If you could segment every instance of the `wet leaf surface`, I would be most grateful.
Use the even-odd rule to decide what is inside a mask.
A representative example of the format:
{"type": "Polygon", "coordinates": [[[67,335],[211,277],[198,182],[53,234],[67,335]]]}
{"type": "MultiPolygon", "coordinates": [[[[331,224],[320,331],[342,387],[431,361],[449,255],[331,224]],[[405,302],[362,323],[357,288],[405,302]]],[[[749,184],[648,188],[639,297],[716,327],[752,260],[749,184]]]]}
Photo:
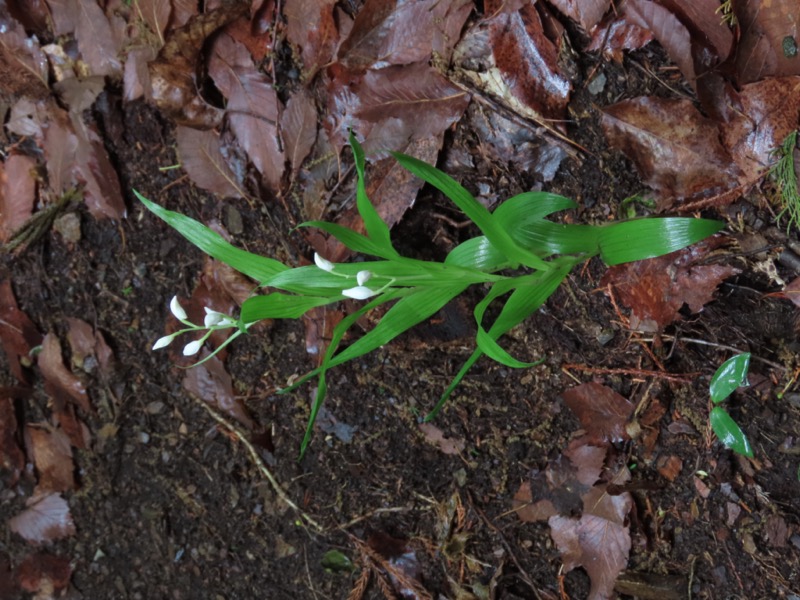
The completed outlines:
{"type": "Polygon", "coordinates": [[[591,439],[603,442],[612,442],[617,443],[629,438],[625,427],[635,408],[632,403],[619,394],[607,387],[596,383],[589,383],[567,389],[563,394],[564,401],[570,409],[577,417],[591,439]]]}

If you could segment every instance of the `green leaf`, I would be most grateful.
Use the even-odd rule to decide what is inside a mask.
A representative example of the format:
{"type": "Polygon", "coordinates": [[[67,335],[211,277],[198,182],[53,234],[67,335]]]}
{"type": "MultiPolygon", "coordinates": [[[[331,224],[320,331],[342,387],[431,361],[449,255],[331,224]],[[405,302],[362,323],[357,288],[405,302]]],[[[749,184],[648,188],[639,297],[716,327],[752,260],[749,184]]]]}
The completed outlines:
{"type": "Polygon", "coordinates": [[[478,202],[466,189],[448,175],[420,160],[410,156],[398,153],[392,153],[401,165],[415,175],[438,189],[455,203],[479,228],[495,247],[507,257],[512,263],[521,264],[540,270],[549,270],[550,266],[538,256],[521,247],[512,239],[510,235],[485,207],[478,202]]]}
{"type": "Polygon", "coordinates": [[[321,563],[322,567],[327,570],[338,573],[348,572],[352,572],[355,568],[351,560],[341,552],[337,550],[329,550],[323,555],[321,563]]]}
{"type": "Polygon", "coordinates": [[[463,242],[450,251],[445,260],[445,264],[480,270],[486,272],[494,272],[510,266],[508,258],[503,254],[484,236],[478,236],[463,242]]]}
{"type": "Polygon", "coordinates": [[[385,255],[399,257],[391,242],[389,227],[380,216],[366,194],[365,181],[365,161],[363,149],[351,131],[349,137],[349,142],[353,151],[357,173],[357,185],[356,198],[358,211],[364,222],[365,229],[369,238],[384,251],[377,256],[385,255]]]}
{"type": "Polygon", "coordinates": [[[742,353],[732,357],[724,362],[717,370],[712,378],[709,388],[711,399],[714,404],[719,404],[727,398],[739,387],[748,385],[747,380],[747,376],[751,355],[750,353],[742,353]]]}
{"type": "Polygon", "coordinates": [[[497,207],[493,214],[503,226],[512,227],[521,222],[526,223],[542,219],[552,213],[577,207],[577,203],[569,198],[547,192],[536,191],[521,193],[506,200],[497,207]]]}
{"type": "Polygon", "coordinates": [[[244,274],[262,283],[271,277],[281,272],[289,270],[289,267],[278,261],[250,253],[233,246],[226,241],[220,235],[197,221],[179,213],[168,210],[145,198],[138,191],[132,190],[137,198],[153,213],[179,232],[183,236],[205,253],[244,274]]]}
{"type": "Polygon", "coordinates": [[[541,255],[562,254],[584,254],[587,258],[599,253],[599,237],[603,228],[589,225],[562,224],[544,220],[520,224],[510,230],[513,238],[521,245],[528,249],[541,255]]]}
{"type": "Polygon", "coordinates": [[[726,447],[741,455],[751,458],[754,456],[751,446],[744,433],[738,425],[722,407],[715,407],[711,410],[710,421],[713,430],[722,444],[726,447]]]}
{"type": "Polygon", "coordinates": [[[724,228],[724,223],[715,220],[684,218],[647,218],[610,224],[601,228],[599,239],[601,258],[609,265],[613,265],[656,257],[679,250],[714,234],[724,228]]]}
{"type": "Polygon", "coordinates": [[[288,295],[275,292],[267,295],[256,296],[249,298],[243,303],[241,311],[241,322],[250,323],[265,319],[292,319],[301,317],[304,313],[313,308],[337,301],[338,298],[288,295]]]}
{"type": "Polygon", "coordinates": [[[299,224],[298,227],[315,227],[324,231],[332,235],[349,249],[359,253],[390,259],[397,256],[396,252],[386,252],[382,246],[371,239],[355,231],[337,224],[324,221],[310,221],[299,224]]]}

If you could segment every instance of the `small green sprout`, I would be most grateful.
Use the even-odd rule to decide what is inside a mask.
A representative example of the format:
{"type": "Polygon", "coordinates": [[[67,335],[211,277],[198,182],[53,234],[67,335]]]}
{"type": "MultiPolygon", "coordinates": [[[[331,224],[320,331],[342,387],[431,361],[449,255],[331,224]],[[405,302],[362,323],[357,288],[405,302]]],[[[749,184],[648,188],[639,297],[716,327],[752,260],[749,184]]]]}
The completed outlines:
{"type": "Polygon", "coordinates": [[[218,322],[193,325],[173,306],[173,312],[187,328],[158,340],[155,349],[169,344],[178,333],[208,329],[204,336],[183,350],[197,352],[214,328],[237,328],[236,332],[224,345],[262,319],[299,318],[309,310],[349,298],[367,301],[336,326],[321,365],[281,391],[285,393],[316,377],[318,385],[301,448],[301,457],[310,441],[314,424],[327,392],[327,370],[384,346],[406,330],[430,318],[472,284],[488,287],[485,298],[473,309],[478,331],[475,350],[424,420],[432,420],[471,367],[484,355],[514,369],[542,363],[518,361],[499,345],[498,339],[541,307],[574,267],[597,255],[609,265],[646,259],[676,251],[718,232],[724,225],[717,221],[686,218],[647,218],[597,225],[560,224],[546,219],[549,215],[578,206],[571,199],[545,192],[528,192],[512,197],[490,212],[456,181],[432,166],[413,157],[397,153],[392,154],[401,166],[448,197],[480,230],[482,234],[455,246],[443,262],[422,261],[401,256],[391,242],[389,229],[366,194],[364,151],[351,133],[350,140],[356,167],[356,206],[365,226],[363,234],[334,223],[313,220],[300,225],[325,231],[355,253],[380,259],[350,264],[335,264],[316,254],[313,265],[292,268],[280,262],[236,248],[206,226],[181,214],[167,210],[133,190],[140,202],[207,254],[257,281],[268,293],[252,296],[244,302],[238,319],[223,315],[218,322]],[[343,349],[339,348],[347,331],[366,313],[386,303],[394,303],[373,329],[343,349]],[[504,302],[491,326],[484,325],[484,316],[493,302],[504,302]]]}
{"type": "Polygon", "coordinates": [[[720,366],[712,378],[709,389],[712,402],[715,405],[710,412],[710,422],[712,429],[722,444],[737,453],[753,459],[753,452],[750,444],[742,430],[724,409],[718,405],[728,398],[737,388],[748,385],[747,376],[751,355],[750,353],[743,353],[731,357],[720,366]]]}
{"type": "Polygon", "coordinates": [[[798,131],[794,129],[784,140],[780,147],[775,150],[778,160],[775,165],[771,168],[770,172],[777,186],[777,193],[782,209],[775,219],[778,223],[785,215],[787,218],[786,230],[787,234],[792,227],[800,227],[800,195],[795,167],[795,157],[798,131]]]}

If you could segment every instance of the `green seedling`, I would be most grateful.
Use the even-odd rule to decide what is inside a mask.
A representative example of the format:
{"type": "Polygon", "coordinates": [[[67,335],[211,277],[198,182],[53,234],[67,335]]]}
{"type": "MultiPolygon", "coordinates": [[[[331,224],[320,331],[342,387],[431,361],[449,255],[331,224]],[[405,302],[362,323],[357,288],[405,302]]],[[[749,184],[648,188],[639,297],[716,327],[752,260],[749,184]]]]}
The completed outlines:
{"type": "Polygon", "coordinates": [[[710,421],[712,429],[722,444],[737,453],[753,459],[753,452],[750,444],[740,427],[719,404],[728,398],[737,388],[748,385],[747,376],[751,355],[750,353],[743,353],[734,356],[723,363],[718,369],[712,378],[709,389],[713,407],[710,414],[710,421]]]}
{"type": "Polygon", "coordinates": [[[327,372],[334,367],[383,346],[408,329],[429,318],[472,284],[488,288],[485,298],[473,309],[478,328],[476,347],[425,420],[434,417],[473,364],[484,354],[508,367],[527,367],[541,363],[517,360],[499,345],[498,339],[541,307],[575,266],[597,255],[610,265],[655,257],[678,250],[720,231],[722,222],[687,218],[649,218],[599,225],[558,224],[545,218],[556,212],[577,207],[575,201],[546,192],[529,192],[512,197],[491,213],[457,182],[435,168],[415,158],[395,152],[394,157],[406,169],[443,193],[478,226],[482,234],[457,245],[441,263],[402,257],[391,244],[390,231],[367,196],[364,176],[365,160],[361,145],[350,135],[357,173],[356,205],[364,224],[365,234],[325,221],[309,221],[300,226],[321,228],[354,252],[380,259],[352,264],[335,264],[316,254],[314,265],[292,268],[278,261],[239,250],[210,229],[189,217],[165,209],[135,192],[141,203],[203,251],[257,281],[269,293],[253,296],[244,302],[238,319],[208,310],[203,325],[191,324],[175,298],[171,304],[172,313],[187,327],[156,342],[155,349],[169,345],[178,333],[207,331],[200,339],[185,345],[184,355],[196,354],[214,329],[234,329],[234,333],[225,343],[246,332],[252,324],[262,319],[299,318],[310,309],[350,298],[366,302],[337,325],[321,364],[282,392],[287,392],[316,377],[318,385],[300,452],[305,452],[327,390],[327,372]],[[340,348],[347,330],[368,312],[388,302],[393,304],[373,329],[344,349],[340,348]],[[491,325],[484,324],[484,316],[491,303],[502,301],[503,305],[491,325]]]}

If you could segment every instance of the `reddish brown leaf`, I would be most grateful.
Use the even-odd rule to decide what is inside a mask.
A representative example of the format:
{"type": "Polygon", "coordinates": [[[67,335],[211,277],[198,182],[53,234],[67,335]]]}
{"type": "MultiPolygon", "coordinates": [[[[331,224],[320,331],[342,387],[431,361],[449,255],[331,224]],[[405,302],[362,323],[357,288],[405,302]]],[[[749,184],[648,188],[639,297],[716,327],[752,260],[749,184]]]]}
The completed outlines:
{"type": "Polygon", "coordinates": [[[49,107],[50,118],[44,130],[44,139],[43,143],[47,170],[49,187],[57,194],[62,194],[74,186],[73,168],[76,163],[79,142],[78,137],[70,124],[65,111],[57,108],[49,107]]]}
{"type": "Polygon", "coordinates": [[[532,494],[531,482],[524,482],[514,496],[512,506],[518,517],[524,522],[534,522],[545,521],[558,514],[558,511],[550,500],[544,499],[534,502],[532,494]]]}
{"type": "Polygon", "coordinates": [[[800,75],[800,57],[798,57],[798,44],[800,40],[797,0],[749,0],[733,2],[732,5],[739,24],[741,35],[736,51],[735,63],[740,83],[754,82],[770,77],[779,77],[793,75],[800,75]]]}
{"type": "Polygon", "coordinates": [[[75,489],[74,466],[69,438],[60,430],[51,428],[46,425],[42,427],[29,424],[26,428],[26,436],[29,441],[29,452],[38,473],[38,484],[35,491],[36,495],[46,494],[52,492],[63,492],[75,489]]]}
{"type": "Polygon", "coordinates": [[[783,288],[783,294],[792,302],[796,305],[800,307],[800,277],[794,279],[788,284],[783,288]]]}
{"type": "Polygon", "coordinates": [[[91,413],[91,408],[87,392],[82,382],[70,371],[63,364],[61,348],[58,338],[52,333],[47,333],[42,342],[42,349],[38,357],[38,364],[45,379],[46,388],[50,394],[68,398],[78,406],[86,413],[91,413]]]}
{"type": "Polygon", "coordinates": [[[33,497],[26,502],[28,508],[9,520],[9,529],[31,543],[38,545],[48,543],[75,534],[75,528],[67,502],[57,493],[52,493],[44,496],[33,497]]]}
{"type": "Polygon", "coordinates": [[[86,359],[91,357],[96,360],[95,365],[99,365],[101,372],[107,373],[114,354],[107,344],[101,332],[93,329],[91,325],[79,319],[67,318],[69,326],[67,337],[71,352],[71,356],[73,365],[86,371],[91,371],[92,367],[87,363],[86,359]]]}
{"type": "Polygon", "coordinates": [[[172,9],[170,0],[136,0],[134,3],[135,10],[139,17],[146,22],[150,29],[157,37],[161,46],[165,43],[165,39],[164,35],[166,31],[172,9]]]}
{"type": "Polygon", "coordinates": [[[601,119],[603,128],[610,144],[624,152],[637,168],[645,183],[657,191],[664,198],[672,197],[682,199],[700,195],[714,195],[735,185],[740,172],[720,142],[720,132],[717,124],[699,113],[690,101],[649,97],[643,97],[621,102],[604,109],[601,119]]]}
{"type": "Polygon", "coordinates": [[[470,83],[497,99],[507,107],[520,115],[539,121],[543,118],[562,120],[571,91],[571,82],[560,73],[558,66],[558,48],[545,34],[541,19],[533,3],[524,5],[518,12],[492,12],[500,9],[503,2],[497,1],[486,4],[487,13],[494,16],[479,22],[465,34],[455,51],[454,60],[470,83]]]}
{"type": "Polygon", "coordinates": [[[551,3],[563,14],[579,24],[584,31],[588,33],[601,19],[611,5],[611,0],[552,0],[551,3]]]}
{"type": "Polygon", "coordinates": [[[287,158],[294,173],[298,172],[302,163],[311,151],[317,136],[317,123],[318,119],[316,107],[308,92],[302,89],[293,95],[288,101],[281,120],[282,137],[285,145],[287,158]]]}
{"type": "Polygon", "coordinates": [[[626,7],[627,19],[633,24],[651,31],[654,36],[665,49],[672,60],[678,67],[686,80],[694,88],[696,84],[696,77],[691,46],[691,37],[688,30],[672,12],[651,0],[628,0],[626,7]]]}
{"type": "Polygon", "coordinates": [[[62,592],[68,587],[72,572],[69,558],[42,553],[28,555],[17,568],[17,577],[21,588],[28,592],[37,594],[36,598],[51,598],[60,597],[62,592]]]}
{"type": "Polygon", "coordinates": [[[48,85],[48,62],[35,37],[29,38],[21,24],[6,14],[0,15],[0,67],[0,73],[3,83],[3,91],[11,97],[26,95],[35,98],[41,98],[47,94],[48,85]]]}
{"type": "Polygon", "coordinates": [[[446,437],[443,431],[439,428],[429,423],[421,423],[417,426],[423,434],[427,442],[439,448],[442,453],[449,455],[457,455],[464,451],[466,445],[463,439],[457,438],[446,437]]]}
{"type": "Polygon", "coordinates": [[[283,13],[286,19],[286,35],[290,43],[300,48],[304,72],[303,79],[310,80],[319,69],[331,61],[339,36],[334,18],[334,12],[335,0],[286,0],[283,9],[283,13]]]}
{"type": "Polygon", "coordinates": [[[0,342],[8,360],[13,375],[21,383],[27,383],[27,378],[23,368],[23,361],[29,365],[29,357],[31,349],[40,344],[42,338],[35,326],[23,311],[19,310],[9,279],[1,279],[0,284],[0,342]]]}
{"type": "Polygon", "coordinates": [[[653,39],[652,32],[648,29],[639,27],[629,22],[624,13],[627,4],[624,4],[619,15],[612,19],[607,19],[604,25],[596,28],[593,32],[587,51],[601,51],[606,58],[614,60],[621,64],[623,57],[623,50],[634,50],[642,48],[653,39]]]}
{"type": "Polygon", "coordinates": [[[740,272],[736,268],[721,264],[702,264],[703,259],[710,251],[723,243],[723,238],[712,238],[683,250],[660,257],[611,267],[601,281],[601,285],[612,285],[616,298],[631,309],[630,325],[632,329],[656,332],[680,317],[679,311],[685,303],[694,314],[701,311],[703,306],[712,300],[714,291],[722,280],[740,272]]]}
{"type": "Polygon", "coordinates": [[[11,489],[16,483],[25,464],[25,457],[17,442],[17,423],[13,399],[8,397],[0,397],[0,480],[6,489],[11,489]]]}
{"type": "Polygon", "coordinates": [[[656,464],[659,474],[671,482],[675,481],[675,480],[682,470],[682,460],[677,456],[673,455],[659,457],[656,464]]]}
{"type": "Polygon", "coordinates": [[[73,115],[73,120],[78,135],[79,143],[75,159],[74,173],[78,182],[84,184],[83,195],[87,207],[94,218],[120,220],[126,216],[126,209],[117,174],[105,149],[104,143],[93,125],[84,124],[77,115],[73,115]]]}
{"type": "Polygon", "coordinates": [[[5,164],[0,164],[0,242],[6,242],[14,231],[23,225],[32,214],[36,193],[36,181],[34,174],[36,163],[34,159],[23,155],[13,154],[6,159],[5,164]]]}
{"type": "Polygon", "coordinates": [[[691,33],[692,41],[712,49],[716,57],[714,63],[719,63],[725,61],[731,53],[734,41],[733,30],[720,18],[719,9],[719,3],[714,0],[659,0],[660,4],[676,15],[691,33]]]}
{"type": "Polygon", "coordinates": [[[246,47],[234,40],[227,33],[218,37],[214,46],[214,52],[209,65],[209,73],[217,86],[228,101],[226,109],[228,120],[237,140],[269,186],[274,190],[279,190],[284,168],[285,157],[279,145],[277,126],[283,107],[275,92],[274,87],[267,77],[258,71],[246,47]]]}
{"type": "Polygon", "coordinates": [[[449,57],[473,4],[465,0],[422,0],[418,1],[404,0],[368,0],[357,15],[349,36],[340,47],[338,56],[341,63],[351,69],[382,68],[391,65],[402,65],[428,60],[434,51],[445,60],[449,57]]]}
{"type": "Polygon", "coordinates": [[[118,76],[121,72],[121,63],[118,57],[121,41],[115,36],[108,18],[95,0],[77,0],[78,15],[75,31],[75,36],[83,59],[88,66],[92,75],[109,76],[118,76]]]}
{"type": "MultiPolygon", "coordinates": [[[[233,390],[232,380],[219,357],[214,356],[202,364],[188,369],[183,381],[183,386],[185,390],[199,399],[209,404],[221,413],[231,417],[249,429],[253,429],[254,423],[241,399],[236,397],[233,390]]],[[[206,353],[200,358],[205,358],[206,353]]]]}
{"type": "Polygon", "coordinates": [[[204,189],[224,197],[246,197],[245,193],[241,187],[241,183],[236,177],[222,154],[219,136],[213,131],[205,131],[179,126],[176,131],[177,146],[182,166],[195,184],[204,189]]]}
{"type": "Polygon", "coordinates": [[[630,439],[625,427],[635,407],[632,403],[611,389],[603,385],[591,382],[568,389],[562,395],[565,402],[572,412],[576,415],[589,436],[593,441],[602,441],[619,442],[630,439]]]}

